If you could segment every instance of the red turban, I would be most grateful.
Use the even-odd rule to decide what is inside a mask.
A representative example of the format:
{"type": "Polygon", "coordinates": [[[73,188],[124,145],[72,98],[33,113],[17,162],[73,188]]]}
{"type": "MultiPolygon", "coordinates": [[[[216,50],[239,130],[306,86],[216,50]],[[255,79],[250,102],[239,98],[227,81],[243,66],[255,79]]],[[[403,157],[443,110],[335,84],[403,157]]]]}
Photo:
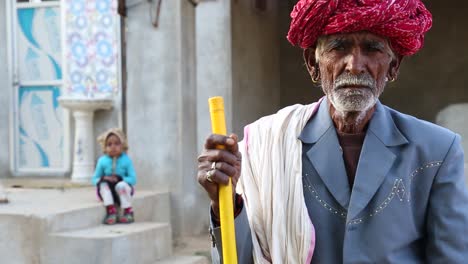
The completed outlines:
{"type": "Polygon", "coordinates": [[[368,31],[388,38],[394,51],[401,55],[411,55],[417,52],[423,46],[424,38],[424,34],[432,27],[432,16],[420,0],[300,0],[295,6],[291,14],[292,19],[290,29],[287,37],[291,44],[299,46],[304,49],[314,46],[316,41],[319,36],[340,33],[347,33],[361,31],[368,31]]]}

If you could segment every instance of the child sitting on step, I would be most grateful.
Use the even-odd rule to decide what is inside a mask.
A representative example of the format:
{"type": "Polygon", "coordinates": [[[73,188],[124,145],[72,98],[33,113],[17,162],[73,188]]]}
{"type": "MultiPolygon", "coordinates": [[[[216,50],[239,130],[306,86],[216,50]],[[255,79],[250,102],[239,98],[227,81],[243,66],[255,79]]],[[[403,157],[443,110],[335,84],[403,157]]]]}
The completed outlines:
{"type": "Polygon", "coordinates": [[[128,148],[127,140],[122,130],[117,128],[114,128],[107,131],[98,137],[98,141],[100,144],[104,153],[98,160],[92,182],[97,188],[97,192],[98,196],[106,208],[106,216],[103,222],[105,224],[111,225],[117,222],[124,223],[130,223],[134,222],[134,215],[131,204],[131,200],[136,182],[136,174],[131,159],[127,156],[126,152],[128,148]],[[117,206],[119,205],[123,210],[122,217],[118,217],[117,206]]]}

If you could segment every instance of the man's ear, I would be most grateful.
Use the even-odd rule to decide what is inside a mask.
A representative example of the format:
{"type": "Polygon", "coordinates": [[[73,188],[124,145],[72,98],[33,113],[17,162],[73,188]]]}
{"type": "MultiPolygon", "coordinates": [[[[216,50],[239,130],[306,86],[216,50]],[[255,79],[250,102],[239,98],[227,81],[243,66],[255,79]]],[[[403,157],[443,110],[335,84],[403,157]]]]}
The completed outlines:
{"type": "Polygon", "coordinates": [[[388,76],[390,80],[394,80],[397,79],[401,63],[404,57],[403,55],[396,54],[395,58],[391,61],[389,72],[389,76],[388,76]]]}
{"type": "Polygon", "coordinates": [[[315,50],[315,48],[306,48],[308,49],[304,49],[303,54],[304,61],[308,71],[311,77],[313,82],[317,82],[319,80],[320,76],[318,65],[316,61],[315,50]]]}
{"type": "Polygon", "coordinates": [[[316,63],[315,53],[315,49],[313,48],[308,48],[303,50],[303,55],[304,61],[309,72],[310,73],[313,69],[316,63]]]}

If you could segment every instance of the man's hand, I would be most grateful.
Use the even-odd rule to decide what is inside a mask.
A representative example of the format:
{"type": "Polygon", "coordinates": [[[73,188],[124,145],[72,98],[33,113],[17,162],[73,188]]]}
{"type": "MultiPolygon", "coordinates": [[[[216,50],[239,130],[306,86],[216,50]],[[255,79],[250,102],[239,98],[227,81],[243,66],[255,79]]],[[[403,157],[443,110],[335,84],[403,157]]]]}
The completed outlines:
{"type": "Polygon", "coordinates": [[[228,185],[229,177],[231,177],[233,186],[233,197],[235,194],[235,187],[240,176],[241,166],[241,154],[238,148],[238,136],[232,133],[229,137],[213,134],[206,139],[204,149],[198,158],[198,181],[206,191],[211,200],[211,205],[214,213],[219,219],[219,207],[218,184],[228,185]],[[224,146],[224,149],[216,149],[220,146],[224,146]]]}

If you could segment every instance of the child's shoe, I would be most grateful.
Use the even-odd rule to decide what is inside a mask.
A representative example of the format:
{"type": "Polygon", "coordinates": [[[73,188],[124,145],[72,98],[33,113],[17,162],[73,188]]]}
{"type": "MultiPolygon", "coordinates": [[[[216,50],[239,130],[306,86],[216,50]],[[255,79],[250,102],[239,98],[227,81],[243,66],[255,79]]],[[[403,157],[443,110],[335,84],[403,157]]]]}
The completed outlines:
{"type": "Polygon", "coordinates": [[[107,214],[103,222],[104,224],[108,225],[112,225],[116,223],[117,221],[117,214],[107,214]]]}
{"type": "Polygon", "coordinates": [[[107,207],[107,212],[106,216],[103,221],[103,224],[110,225],[112,225],[116,223],[117,221],[117,212],[115,206],[111,205],[110,205],[108,206],[107,207]]]}
{"type": "Polygon", "coordinates": [[[124,211],[123,215],[120,217],[119,222],[120,223],[133,223],[134,221],[134,214],[132,210],[132,208],[125,208],[124,211]]]}

